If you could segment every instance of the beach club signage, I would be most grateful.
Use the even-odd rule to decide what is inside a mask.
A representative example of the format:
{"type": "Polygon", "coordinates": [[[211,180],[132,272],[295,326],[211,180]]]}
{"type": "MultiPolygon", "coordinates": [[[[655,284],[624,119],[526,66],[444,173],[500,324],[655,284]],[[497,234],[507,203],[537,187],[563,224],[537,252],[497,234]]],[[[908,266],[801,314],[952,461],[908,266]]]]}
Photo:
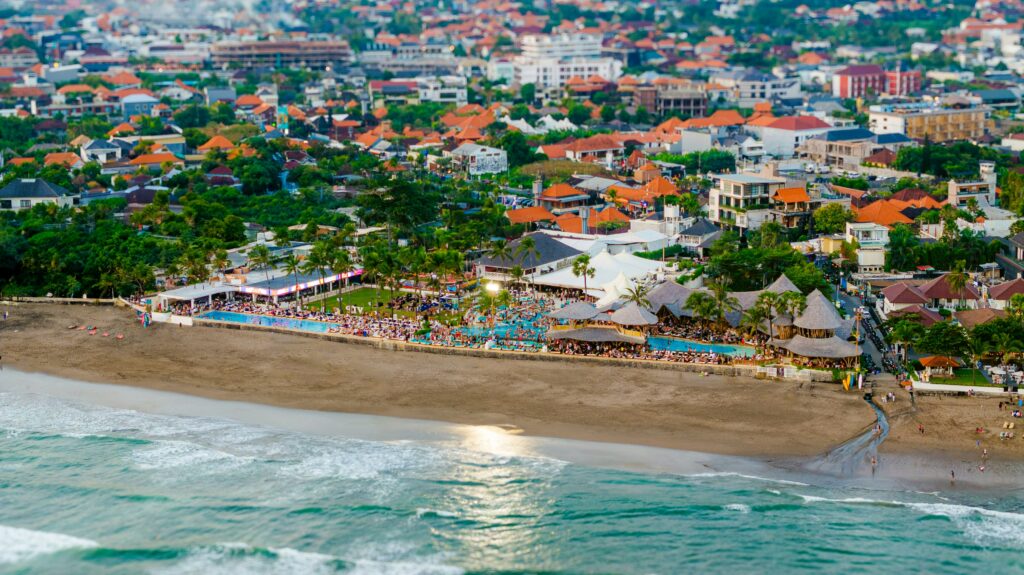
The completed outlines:
{"type": "Polygon", "coordinates": [[[363,269],[356,269],[349,272],[327,276],[322,279],[316,279],[311,281],[292,284],[276,289],[264,288],[252,286],[240,286],[239,290],[241,293],[267,296],[272,297],[278,297],[311,288],[362,275],[363,269]]]}

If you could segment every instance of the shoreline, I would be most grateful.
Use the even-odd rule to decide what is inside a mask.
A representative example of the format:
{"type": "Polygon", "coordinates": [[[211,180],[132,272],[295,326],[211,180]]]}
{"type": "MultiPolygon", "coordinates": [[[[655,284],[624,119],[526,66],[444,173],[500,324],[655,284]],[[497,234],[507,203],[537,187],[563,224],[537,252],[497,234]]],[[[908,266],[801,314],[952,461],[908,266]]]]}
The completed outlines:
{"type": "MultiPolygon", "coordinates": [[[[0,352],[7,367],[87,382],[154,389],[207,398],[317,411],[368,414],[520,430],[532,437],[549,437],[753,458],[784,470],[797,468],[872,427],[875,415],[857,393],[846,393],[837,385],[707,375],[679,370],[603,365],[599,362],[536,361],[377,349],[370,346],[242,330],[201,330],[164,325],[143,328],[122,309],[104,307],[18,305],[0,331],[0,352]],[[66,329],[69,324],[89,324],[127,335],[123,342],[66,329]]],[[[944,424],[953,418],[957,426],[997,403],[980,398],[918,398],[918,411],[899,415],[910,404],[903,397],[892,412],[893,433],[881,446],[882,469],[889,460],[912,462],[922,473],[899,472],[901,478],[942,482],[952,464],[965,479],[974,453],[970,435],[944,424]],[[930,432],[920,437],[916,432],[917,421],[923,421],[930,432]]],[[[1024,461],[1024,440],[985,442],[993,457],[992,471],[1024,461]]]]}

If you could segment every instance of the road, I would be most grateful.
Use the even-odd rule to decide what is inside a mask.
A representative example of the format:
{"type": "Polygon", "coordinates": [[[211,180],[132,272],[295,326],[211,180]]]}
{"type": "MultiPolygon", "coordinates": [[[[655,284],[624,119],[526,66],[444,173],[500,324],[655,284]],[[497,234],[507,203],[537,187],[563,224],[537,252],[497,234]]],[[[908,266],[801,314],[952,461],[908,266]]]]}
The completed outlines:
{"type": "MultiPolygon", "coordinates": [[[[882,367],[882,353],[876,347],[866,332],[862,346],[862,351],[870,355],[876,366],[882,367]]],[[[840,297],[847,312],[854,313],[857,308],[863,304],[860,298],[852,296],[846,293],[840,292],[840,297]]],[[[863,322],[860,326],[863,330],[866,326],[863,322]]],[[[881,340],[881,335],[879,332],[878,336],[881,340]]]]}

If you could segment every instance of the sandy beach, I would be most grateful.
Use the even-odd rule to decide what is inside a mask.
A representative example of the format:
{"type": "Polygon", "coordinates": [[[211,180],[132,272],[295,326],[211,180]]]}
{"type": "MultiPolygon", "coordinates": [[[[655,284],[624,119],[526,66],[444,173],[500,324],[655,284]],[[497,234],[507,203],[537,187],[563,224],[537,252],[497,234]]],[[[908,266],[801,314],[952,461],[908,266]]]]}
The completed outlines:
{"type": "MultiPolygon", "coordinates": [[[[468,424],[515,426],[527,434],[653,446],[770,459],[816,456],[873,426],[874,414],[857,393],[844,391],[838,385],[769,381],[696,374],[668,369],[627,368],[569,361],[538,361],[451,356],[422,352],[399,352],[280,334],[160,325],[142,329],[129,310],[107,307],[33,304],[5,306],[12,315],[0,325],[0,352],[4,366],[90,382],[129,385],[207,397],[288,407],[426,419],[468,424]],[[110,337],[68,329],[69,325],[96,325],[110,337]]],[[[922,397],[913,411],[904,392],[889,410],[893,431],[881,451],[900,456],[943,454],[953,461],[974,461],[976,426],[993,428],[980,439],[994,459],[1015,460],[1024,457],[1024,439],[999,441],[997,427],[1010,418],[998,411],[996,399],[922,397]]]]}

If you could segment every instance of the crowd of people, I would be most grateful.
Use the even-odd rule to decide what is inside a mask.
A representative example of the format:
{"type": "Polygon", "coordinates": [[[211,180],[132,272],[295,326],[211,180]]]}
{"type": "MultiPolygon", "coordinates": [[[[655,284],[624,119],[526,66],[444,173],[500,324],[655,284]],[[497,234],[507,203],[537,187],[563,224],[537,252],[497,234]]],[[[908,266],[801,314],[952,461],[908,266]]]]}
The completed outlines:
{"type": "MultiPolygon", "coordinates": [[[[721,329],[714,325],[689,319],[653,327],[649,334],[709,343],[750,346],[757,350],[753,357],[739,358],[721,352],[692,350],[679,351],[651,349],[647,344],[595,343],[564,339],[549,341],[545,334],[558,322],[548,317],[548,312],[578,300],[569,292],[539,292],[512,287],[506,305],[489,309],[442,296],[403,293],[375,307],[346,306],[342,309],[321,310],[315,304],[304,308],[289,301],[281,304],[255,302],[247,299],[173,303],[168,311],[182,315],[198,316],[211,311],[235,312],[264,317],[323,322],[327,333],[403,341],[424,345],[460,348],[529,352],[549,352],[567,355],[719,365],[740,361],[762,363],[780,358],[782,354],[769,345],[765,334],[743,332],[734,328],[721,329]],[[461,320],[452,325],[435,319],[437,312],[445,312],[450,324],[452,320],[451,311],[463,310],[461,320]]],[[[792,358],[793,363],[807,367],[826,368],[846,368],[848,364],[838,361],[792,358]]]]}
{"type": "Polygon", "coordinates": [[[713,352],[653,350],[642,344],[634,344],[615,342],[585,342],[573,340],[563,339],[554,341],[549,344],[550,350],[564,355],[602,357],[620,359],[664,361],[674,362],[708,364],[729,364],[733,361],[730,356],[713,352]]]}

